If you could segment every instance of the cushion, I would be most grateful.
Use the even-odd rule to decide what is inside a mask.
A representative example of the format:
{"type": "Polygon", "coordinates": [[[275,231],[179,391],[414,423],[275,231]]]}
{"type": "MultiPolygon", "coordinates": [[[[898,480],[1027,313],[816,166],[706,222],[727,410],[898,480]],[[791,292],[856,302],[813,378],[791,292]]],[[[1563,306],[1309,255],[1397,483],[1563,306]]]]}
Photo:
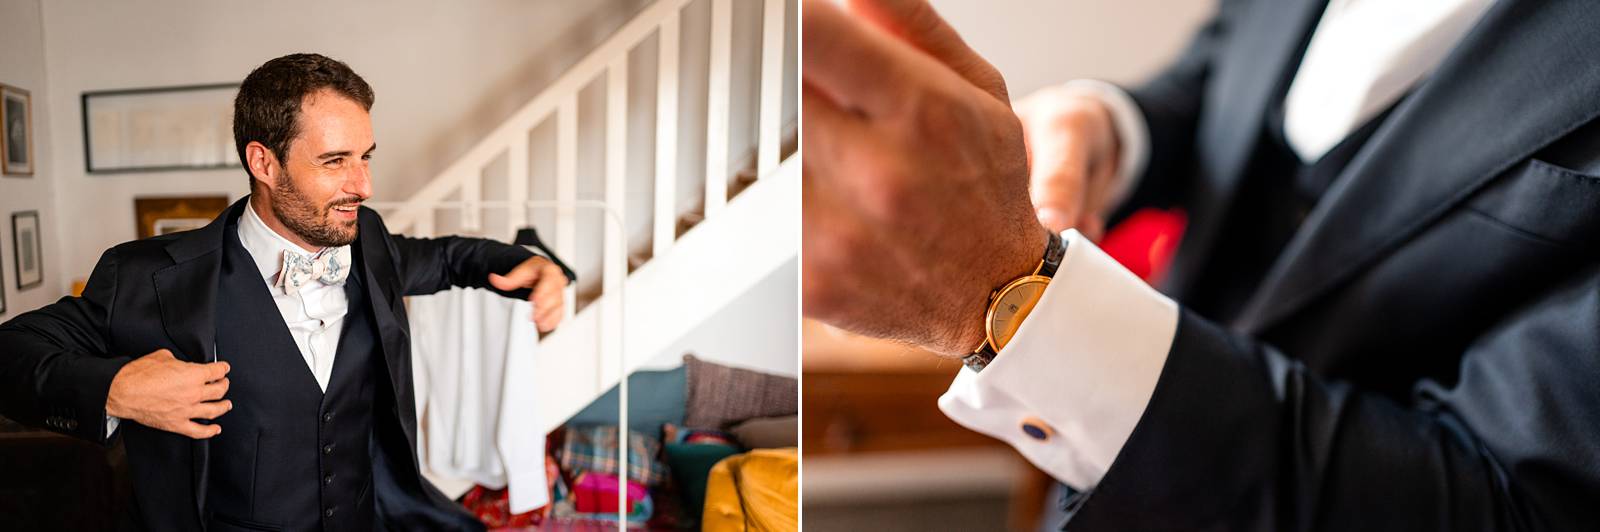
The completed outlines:
{"type": "Polygon", "coordinates": [[[780,532],[798,530],[799,468],[799,457],[796,449],[761,449],[728,458],[715,465],[709,475],[707,496],[701,526],[703,532],[741,532],[749,530],[780,532]]]}
{"type": "MultiPolygon", "coordinates": [[[[659,434],[662,425],[666,423],[683,424],[685,415],[686,369],[682,366],[669,370],[636,372],[629,377],[630,397],[629,414],[629,426],[631,431],[652,435],[659,434]]],[[[569,425],[616,425],[618,418],[618,389],[614,386],[567,421],[569,425]]]]}
{"type": "Polygon", "coordinates": [[[733,426],[730,431],[739,442],[746,448],[785,448],[798,446],[798,417],[794,415],[788,416],[756,418],[744,421],[733,426]]]}
{"type": "MultiPolygon", "coordinates": [[[[618,465],[617,456],[618,444],[617,427],[613,425],[587,425],[569,427],[557,457],[559,467],[563,473],[575,477],[584,473],[617,474],[618,465]]],[[[628,480],[651,486],[657,485],[666,479],[667,471],[659,459],[661,444],[657,438],[629,430],[628,480]]]]}
{"type": "Polygon", "coordinates": [[[734,446],[714,443],[669,443],[664,446],[665,455],[674,481],[679,490],[685,506],[691,516],[699,516],[705,504],[707,479],[713,467],[723,459],[740,453],[740,449],[734,446]]]}
{"type": "Polygon", "coordinates": [[[708,429],[722,429],[750,418],[792,415],[798,414],[798,383],[795,378],[769,374],[756,371],[725,366],[701,360],[691,355],[684,355],[684,366],[686,373],[686,409],[683,424],[691,428],[708,429]]]}

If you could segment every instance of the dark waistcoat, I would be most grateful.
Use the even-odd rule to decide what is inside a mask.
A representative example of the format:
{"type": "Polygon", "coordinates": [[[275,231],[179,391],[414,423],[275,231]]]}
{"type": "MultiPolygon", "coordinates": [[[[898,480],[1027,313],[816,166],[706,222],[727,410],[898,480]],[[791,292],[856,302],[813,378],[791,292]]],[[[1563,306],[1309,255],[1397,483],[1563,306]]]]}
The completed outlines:
{"type": "MultiPolygon", "coordinates": [[[[323,393],[293,340],[256,265],[241,244],[234,226],[226,228],[226,244],[217,299],[217,358],[231,364],[229,397],[235,408],[218,420],[224,431],[211,442],[212,467],[208,492],[207,520],[211,530],[372,530],[375,514],[369,439],[373,433],[373,408],[381,359],[373,321],[359,275],[350,275],[344,287],[349,302],[327,391],[323,393]]],[[[354,272],[362,272],[358,250],[354,272]]]]}

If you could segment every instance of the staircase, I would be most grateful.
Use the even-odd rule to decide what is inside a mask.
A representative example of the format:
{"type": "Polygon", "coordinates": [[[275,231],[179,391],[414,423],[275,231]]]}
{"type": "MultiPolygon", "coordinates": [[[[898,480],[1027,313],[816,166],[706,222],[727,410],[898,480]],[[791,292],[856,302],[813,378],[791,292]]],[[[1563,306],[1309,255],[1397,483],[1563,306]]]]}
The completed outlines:
{"type": "Polygon", "coordinates": [[[799,244],[799,166],[795,120],[782,118],[794,105],[794,74],[783,67],[794,62],[795,36],[784,15],[795,12],[795,0],[656,0],[404,202],[368,202],[383,214],[390,231],[416,236],[475,234],[505,240],[537,216],[553,214],[553,224],[539,224],[540,233],[562,258],[577,263],[583,234],[599,234],[597,267],[591,273],[579,267],[581,286],[569,287],[566,319],[559,329],[541,339],[537,364],[538,419],[551,430],[638,367],[663,354],[664,349],[776,270],[797,259],[799,244]],[[630,92],[629,61],[653,61],[655,68],[653,148],[650,209],[628,208],[630,150],[647,146],[629,146],[629,103],[641,96],[630,92]],[[684,69],[684,11],[708,5],[710,11],[705,71],[684,69]],[[680,141],[705,139],[704,177],[691,181],[704,192],[688,207],[680,199],[680,141]],[[683,81],[704,74],[706,86],[705,127],[685,133],[679,92],[683,81]],[[735,35],[755,36],[760,65],[745,79],[735,79],[733,66],[735,35]],[[535,198],[533,164],[550,162],[532,153],[554,152],[554,198],[535,198]],[[580,93],[603,94],[603,120],[580,115],[580,93]],[[579,176],[579,150],[603,154],[603,173],[579,176]],[[604,199],[579,198],[580,179],[603,179],[604,199]],[[745,143],[730,133],[734,119],[756,118],[754,132],[745,143]],[[747,105],[736,106],[729,94],[737,81],[755,89],[747,105]],[[553,151],[529,141],[554,124],[553,151]],[[603,130],[603,142],[580,143],[590,122],[603,130]],[[485,183],[496,174],[504,177],[503,193],[485,183]],[[655,54],[637,52],[653,42],[655,54]]]}

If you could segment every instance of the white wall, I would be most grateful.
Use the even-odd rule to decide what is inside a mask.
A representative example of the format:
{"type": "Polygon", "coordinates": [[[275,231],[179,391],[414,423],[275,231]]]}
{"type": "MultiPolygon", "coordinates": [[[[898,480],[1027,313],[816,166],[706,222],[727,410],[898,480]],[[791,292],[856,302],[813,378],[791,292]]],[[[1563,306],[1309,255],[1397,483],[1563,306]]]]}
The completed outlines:
{"type": "Polygon", "coordinates": [[[58,281],[87,276],[102,250],[135,237],[133,197],[220,193],[236,199],[248,191],[243,170],[87,175],[84,169],[79,95],[84,91],[238,81],[264,61],[290,52],[315,51],[346,62],[373,86],[376,96],[373,118],[379,149],[373,165],[377,200],[400,200],[431,178],[645,5],[647,0],[478,0],[470,2],[440,2],[431,0],[345,1],[288,0],[263,4],[193,0],[151,0],[136,2],[53,0],[43,7],[44,70],[49,76],[48,92],[41,77],[34,97],[48,96],[54,106],[42,145],[53,144],[53,167],[63,225],[45,224],[69,244],[59,261],[58,281]]]}
{"type": "Polygon", "coordinates": [[[1127,83],[1142,80],[1175,56],[1200,23],[1215,10],[1216,0],[931,0],[940,13],[959,31],[971,46],[996,66],[1004,76],[1014,101],[1044,86],[1084,77],[1127,83]]]}
{"type": "Polygon", "coordinates": [[[74,270],[63,265],[59,236],[63,228],[52,198],[61,173],[51,157],[55,149],[52,139],[52,118],[60,105],[51,96],[47,73],[40,3],[36,0],[8,0],[0,3],[0,82],[29,91],[31,95],[34,135],[34,172],[31,177],[15,176],[0,177],[0,267],[4,270],[3,280],[6,312],[0,314],[0,321],[48,303],[66,294],[70,283],[68,272],[74,270]],[[39,210],[43,249],[44,283],[20,292],[16,287],[15,250],[11,222],[11,213],[27,210],[39,210]]]}

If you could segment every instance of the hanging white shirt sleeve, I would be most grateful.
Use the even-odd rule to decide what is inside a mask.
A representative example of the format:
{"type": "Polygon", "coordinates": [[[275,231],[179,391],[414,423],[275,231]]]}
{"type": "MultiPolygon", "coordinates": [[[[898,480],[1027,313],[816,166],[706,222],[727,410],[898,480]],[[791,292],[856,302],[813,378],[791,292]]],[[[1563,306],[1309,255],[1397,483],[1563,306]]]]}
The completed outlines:
{"type": "Polygon", "coordinates": [[[1130,435],[1149,402],[1175,336],[1179,315],[1177,304],[1128,271],[1074,229],[1063,233],[1068,243],[1063,262],[1037,305],[1011,340],[981,373],[963,367],[938,404],[946,415],[963,426],[1005,441],[1043,471],[1075,488],[1084,489],[1097,485],[1130,435]],[[1025,423],[1044,430],[1024,430],[1025,423]]]}

